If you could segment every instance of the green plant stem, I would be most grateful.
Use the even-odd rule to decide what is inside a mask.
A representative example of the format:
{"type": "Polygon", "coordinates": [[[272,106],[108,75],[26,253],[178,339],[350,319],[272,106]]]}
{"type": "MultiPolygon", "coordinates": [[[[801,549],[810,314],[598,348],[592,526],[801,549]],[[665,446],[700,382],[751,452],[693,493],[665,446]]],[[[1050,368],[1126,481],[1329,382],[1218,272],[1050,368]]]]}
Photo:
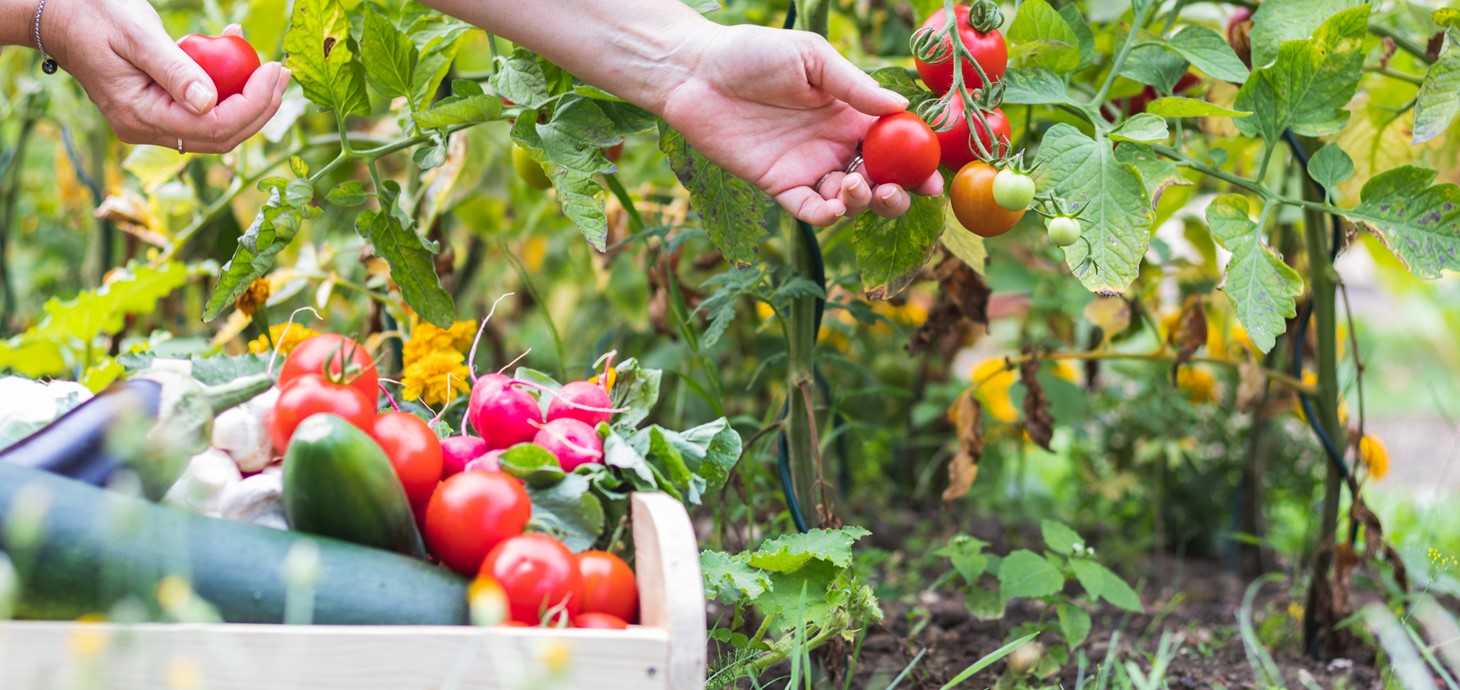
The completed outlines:
{"type": "MultiPolygon", "coordinates": [[[[1305,231],[1309,268],[1309,288],[1316,335],[1317,359],[1317,393],[1314,400],[1320,421],[1330,438],[1341,448],[1345,447],[1346,435],[1338,414],[1339,390],[1337,374],[1337,344],[1336,282],[1326,238],[1327,227],[1325,214],[1311,209],[1306,216],[1305,231]]],[[[1318,653],[1323,642],[1332,632],[1338,621],[1326,619],[1326,612],[1318,610],[1318,591],[1327,587],[1334,552],[1342,483],[1339,471],[1332,463],[1323,463],[1326,468],[1324,497],[1320,517],[1320,528],[1311,564],[1310,581],[1303,624],[1305,648],[1312,654],[1318,653]]],[[[1302,348],[1305,343],[1292,343],[1293,348],[1302,348]]],[[[1309,187],[1307,194],[1314,193],[1309,187]]]]}
{"type": "Polygon", "coordinates": [[[628,215],[630,228],[633,234],[642,233],[646,225],[641,215],[638,211],[631,196],[616,174],[610,173],[603,176],[610,191],[620,202],[628,215]]]}
{"type": "Polygon", "coordinates": [[[1176,149],[1161,144],[1152,144],[1151,148],[1159,154],[1177,162],[1178,166],[1191,169],[1213,178],[1224,181],[1258,195],[1267,201],[1298,207],[1327,214],[1346,215],[1346,210],[1323,202],[1310,199],[1289,197],[1272,191],[1262,184],[1219,169],[1192,159],[1176,149]]]}
{"type": "Polygon", "coordinates": [[[1412,55],[1427,64],[1431,62],[1427,50],[1422,46],[1406,36],[1387,26],[1370,23],[1369,32],[1374,35],[1392,40],[1396,47],[1412,55]]]}
{"type": "Polygon", "coordinates": [[[1096,108],[1105,102],[1110,91],[1136,41],[1136,37],[1147,21],[1151,11],[1158,3],[1153,0],[1147,0],[1133,18],[1131,29],[1112,60],[1110,71],[1100,89],[1090,103],[1089,107],[1096,108]]]}
{"type": "MultiPolygon", "coordinates": [[[[747,671],[761,671],[782,661],[788,656],[788,651],[778,645],[752,660],[743,668],[747,671]]],[[[844,628],[840,626],[829,626],[818,631],[817,634],[803,644],[798,647],[806,652],[818,647],[833,637],[843,632],[844,628]]]]}
{"type": "Polygon", "coordinates": [[[1418,86],[1423,84],[1423,77],[1396,70],[1386,67],[1378,67],[1370,70],[1375,73],[1418,86]]]}

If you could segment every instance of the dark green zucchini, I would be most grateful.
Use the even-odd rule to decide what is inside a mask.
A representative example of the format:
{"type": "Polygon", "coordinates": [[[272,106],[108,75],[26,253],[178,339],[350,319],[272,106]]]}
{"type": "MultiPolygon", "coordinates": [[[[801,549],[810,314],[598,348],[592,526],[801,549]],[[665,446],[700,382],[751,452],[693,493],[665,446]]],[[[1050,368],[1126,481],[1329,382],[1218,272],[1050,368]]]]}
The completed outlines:
{"type": "Polygon", "coordinates": [[[315,590],[312,622],[320,624],[464,624],[468,622],[466,580],[414,558],[331,539],[204,517],[120,495],[43,472],[0,463],[0,547],[11,559],[22,581],[16,611],[23,618],[70,619],[89,613],[107,613],[118,600],[131,596],[155,613],[157,585],[166,575],[180,575],[229,622],[282,623],[287,590],[280,570],[292,546],[310,540],[318,547],[320,570],[315,590]]]}

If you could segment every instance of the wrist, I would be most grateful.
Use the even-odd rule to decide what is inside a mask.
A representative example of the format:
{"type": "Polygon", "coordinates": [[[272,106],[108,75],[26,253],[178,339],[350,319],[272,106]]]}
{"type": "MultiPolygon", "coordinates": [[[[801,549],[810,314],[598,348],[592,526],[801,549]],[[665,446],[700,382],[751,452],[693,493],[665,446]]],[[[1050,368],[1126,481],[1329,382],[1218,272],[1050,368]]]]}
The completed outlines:
{"type": "Polygon", "coordinates": [[[27,45],[34,49],[33,30],[33,24],[35,3],[27,0],[0,0],[0,47],[12,45],[22,46],[27,45]]]}
{"type": "Polygon", "coordinates": [[[644,36],[633,37],[644,50],[642,68],[635,71],[636,79],[619,81],[617,95],[661,117],[677,88],[702,77],[704,47],[717,39],[718,33],[725,28],[696,14],[667,27],[661,25],[651,39],[644,36]]]}

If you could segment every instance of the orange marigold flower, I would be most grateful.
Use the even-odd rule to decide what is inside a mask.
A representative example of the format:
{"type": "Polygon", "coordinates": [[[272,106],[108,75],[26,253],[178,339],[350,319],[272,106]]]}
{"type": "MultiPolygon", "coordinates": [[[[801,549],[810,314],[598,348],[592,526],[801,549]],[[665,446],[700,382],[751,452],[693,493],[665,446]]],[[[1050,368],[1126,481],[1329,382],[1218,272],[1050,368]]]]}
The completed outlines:
{"type": "Polygon", "coordinates": [[[296,323],[277,324],[270,327],[268,337],[260,336],[249,343],[248,347],[250,351],[256,354],[266,354],[271,352],[276,348],[281,355],[287,355],[301,342],[319,334],[318,332],[296,323]],[[274,346],[271,348],[271,340],[274,346]]]}

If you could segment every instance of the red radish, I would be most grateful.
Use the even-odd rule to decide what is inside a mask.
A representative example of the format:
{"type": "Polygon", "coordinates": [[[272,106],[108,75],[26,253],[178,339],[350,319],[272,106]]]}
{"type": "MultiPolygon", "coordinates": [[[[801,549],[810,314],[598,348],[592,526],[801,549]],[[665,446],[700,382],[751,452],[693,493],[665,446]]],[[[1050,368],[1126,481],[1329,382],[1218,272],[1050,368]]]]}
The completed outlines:
{"type": "Polygon", "coordinates": [[[564,418],[578,419],[594,429],[601,423],[608,423],[611,418],[612,403],[608,394],[602,386],[585,381],[574,381],[563,386],[552,398],[548,406],[546,417],[549,422],[564,418]]]}
{"type": "Polygon", "coordinates": [[[560,418],[545,424],[533,439],[533,443],[544,448],[557,457],[563,470],[569,472],[582,465],[589,464],[602,464],[603,458],[602,440],[595,429],[582,421],[570,418],[560,418]]]}
{"type": "Polygon", "coordinates": [[[502,374],[487,374],[478,378],[473,388],[468,407],[468,415],[472,425],[481,436],[489,449],[502,449],[533,440],[543,420],[541,409],[536,399],[526,391],[514,386],[514,380],[502,374]]]}
{"type": "Polygon", "coordinates": [[[488,449],[486,442],[481,438],[463,435],[450,437],[440,440],[443,456],[443,467],[442,480],[462,471],[468,467],[469,463],[487,453],[488,449]]]}
{"type": "Polygon", "coordinates": [[[489,451],[467,463],[465,467],[465,471],[490,471],[497,472],[501,471],[499,464],[499,459],[505,451],[504,449],[489,451]]]}

